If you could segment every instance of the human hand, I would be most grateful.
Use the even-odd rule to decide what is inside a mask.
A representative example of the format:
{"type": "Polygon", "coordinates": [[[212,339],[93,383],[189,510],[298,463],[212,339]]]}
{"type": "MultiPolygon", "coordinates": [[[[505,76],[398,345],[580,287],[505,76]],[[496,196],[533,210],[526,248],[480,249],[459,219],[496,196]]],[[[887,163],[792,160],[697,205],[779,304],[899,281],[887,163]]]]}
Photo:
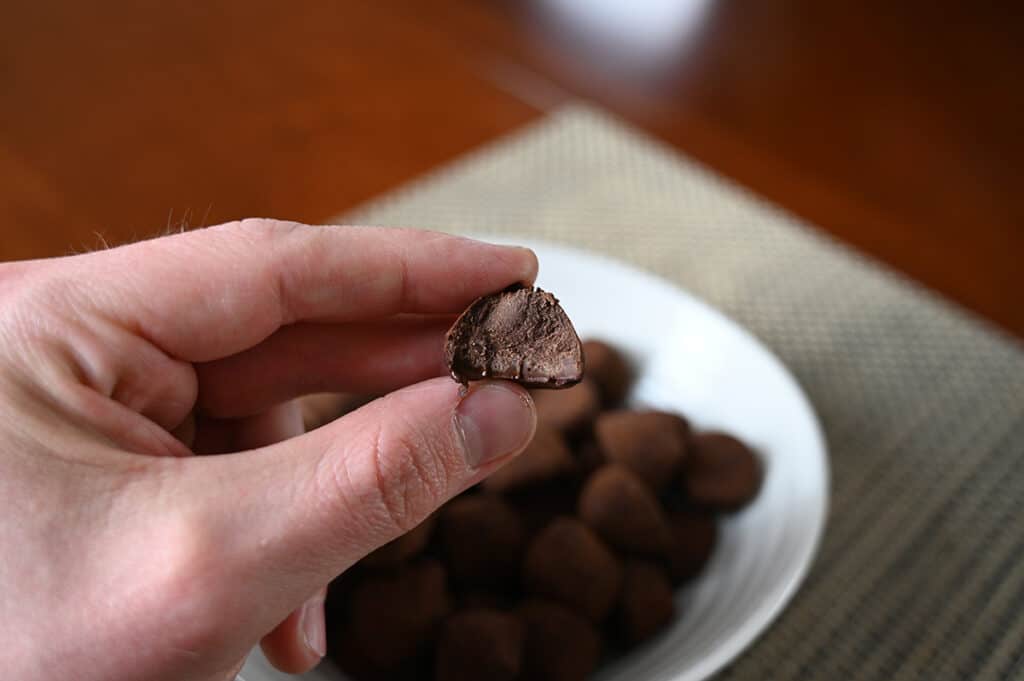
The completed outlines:
{"type": "Polygon", "coordinates": [[[463,395],[455,381],[440,376],[444,331],[455,314],[475,298],[519,281],[531,284],[538,268],[533,253],[428,232],[344,227],[316,227],[254,219],[69,258],[0,265],[0,637],[0,668],[7,679],[125,680],[232,679],[252,645],[260,640],[267,655],[282,671],[301,672],[315,665],[324,652],[322,603],[326,583],[364,555],[419,523],[441,503],[487,475],[525,447],[536,427],[532,401],[520,386],[499,382],[480,383],[463,395]],[[410,385],[306,435],[294,397],[319,391],[385,392],[410,385]]]}

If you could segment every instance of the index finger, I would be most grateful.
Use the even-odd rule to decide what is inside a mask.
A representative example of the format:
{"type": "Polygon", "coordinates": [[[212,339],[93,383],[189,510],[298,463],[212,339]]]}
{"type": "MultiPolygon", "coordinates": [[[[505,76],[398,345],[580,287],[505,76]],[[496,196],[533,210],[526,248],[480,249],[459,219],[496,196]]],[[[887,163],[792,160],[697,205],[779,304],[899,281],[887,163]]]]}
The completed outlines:
{"type": "Polygon", "coordinates": [[[450,313],[460,311],[474,299],[517,282],[532,284],[537,272],[536,256],[528,249],[495,245],[431,231],[374,227],[328,226],[317,227],[269,220],[248,220],[134,244],[82,257],[92,289],[103,293],[97,299],[104,315],[140,333],[173,357],[193,362],[214,360],[248,349],[288,323],[315,320],[348,321],[384,317],[400,313],[450,313]]]}

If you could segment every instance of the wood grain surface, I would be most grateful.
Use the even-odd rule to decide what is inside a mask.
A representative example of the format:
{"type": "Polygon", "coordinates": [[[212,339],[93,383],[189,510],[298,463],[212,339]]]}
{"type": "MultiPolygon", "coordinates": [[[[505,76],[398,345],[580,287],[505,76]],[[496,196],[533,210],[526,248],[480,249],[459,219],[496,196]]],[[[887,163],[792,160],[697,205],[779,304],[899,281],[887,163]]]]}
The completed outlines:
{"type": "Polygon", "coordinates": [[[8,4],[0,25],[0,259],[52,256],[145,236],[170,227],[201,225],[254,214],[318,222],[529,121],[568,99],[587,98],[1016,333],[1024,335],[1024,161],[1024,16],[1014,3],[858,3],[680,0],[430,0],[163,3],[116,0],[97,4],[52,0],[8,4]]]}

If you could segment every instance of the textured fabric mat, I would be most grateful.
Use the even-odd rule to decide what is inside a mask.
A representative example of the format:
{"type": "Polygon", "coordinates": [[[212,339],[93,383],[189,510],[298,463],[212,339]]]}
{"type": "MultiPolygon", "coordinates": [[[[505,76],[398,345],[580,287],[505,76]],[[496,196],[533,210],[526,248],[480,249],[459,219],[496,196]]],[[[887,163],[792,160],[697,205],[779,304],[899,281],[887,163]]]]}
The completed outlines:
{"type": "Polygon", "coordinates": [[[424,227],[454,232],[525,234],[603,252],[658,273],[712,303],[755,333],[784,360],[809,394],[827,433],[832,471],[832,505],[824,543],[807,582],[778,621],[718,679],[1024,679],[1024,352],[1019,345],[912,283],[802,225],[791,216],[592,109],[574,105],[341,218],[337,221],[424,227]]]}

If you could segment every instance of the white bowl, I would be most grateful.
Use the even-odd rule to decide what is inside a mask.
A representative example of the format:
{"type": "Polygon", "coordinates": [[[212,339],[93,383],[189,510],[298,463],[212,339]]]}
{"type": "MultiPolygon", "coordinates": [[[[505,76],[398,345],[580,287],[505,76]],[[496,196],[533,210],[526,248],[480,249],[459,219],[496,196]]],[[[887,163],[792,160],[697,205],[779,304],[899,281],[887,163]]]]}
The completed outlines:
{"type": "MultiPolygon", "coordinates": [[[[823,437],[808,399],[779,360],[750,334],[718,312],[664,280],[603,257],[535,240],[488,239],[526,245],[535,249],[541,264],[539,285],[557,295],[582,337],[604,338],[627,352],[639,371],[631,401],[635,404],[682,412],[697,429],[723,429],[739,436],[762,454],[766,472],[764,486],[753,504],[724,521],[718,546],[708,566],[693,584],[677,593],[678,616],[669,629],[649,643],[602,669],[596,677],[602,681],[701,681],[723,667],[754,641],[783,609],[805,576],[824,529],[828,494],[827,460],[823,437]]],[[[258,653],[252,655],[241,675],[244,681],[274,681],[292,678],[274,671],[258,653]]],[[[332,681],[346,678],[328,662],[300,678],[310,681],[332,681]]]]}

